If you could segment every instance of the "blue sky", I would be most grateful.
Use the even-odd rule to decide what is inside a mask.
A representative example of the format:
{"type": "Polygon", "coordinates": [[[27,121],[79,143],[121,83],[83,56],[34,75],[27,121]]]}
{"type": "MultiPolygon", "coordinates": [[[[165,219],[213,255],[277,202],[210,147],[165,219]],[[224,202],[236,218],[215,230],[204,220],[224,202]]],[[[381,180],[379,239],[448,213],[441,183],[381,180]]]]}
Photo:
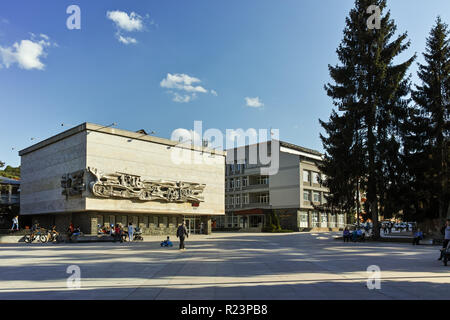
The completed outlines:
{"type": "MultiPolygon", "coordinates": [[[[322,151],[318,118],[327,119],[333,105],[322,88],[329,79],[327,65],[337,63],[335,51],[341,40],[346,15],[353,6],[353,0],[254,0],[130,1],[26,1],[0,1],[0,73],[0,109],[2,116],[0,127],[0,159],[12,165],[20,165],[17,151],[66,129],[60,123],[73,126],[87,121],[106,125],[116,122],[121,129],[155,131],[157,136],[170,138],[172,131],[178,128],[193,129],[195,119],[203,121],[203,129],[212,128],[221,129],[278,128],[282,140],[322,151]],[[68,30],[66,8],[73,3],[81,7],[81,30],[68,30]],[[30,42],[39,44],[43,54],[36,56],[35,48],[30,42]],[[129,22],[123,16],[106,12],[126,12],[129,22]],[[18,51],[33,54],[35,59],[20,55],[18,51]],[[120,36],[128,42],[137,42],[126,44],[118,40],[120,36]]],[[[401,58],[424,52],[426,37],[438,14],[450,24],[450,1],[391,0],[387,2],[400,32],[408,31],[412,46],[401,58]]],[[[416,73],[416,64],[410,71],[416,73]]]]}

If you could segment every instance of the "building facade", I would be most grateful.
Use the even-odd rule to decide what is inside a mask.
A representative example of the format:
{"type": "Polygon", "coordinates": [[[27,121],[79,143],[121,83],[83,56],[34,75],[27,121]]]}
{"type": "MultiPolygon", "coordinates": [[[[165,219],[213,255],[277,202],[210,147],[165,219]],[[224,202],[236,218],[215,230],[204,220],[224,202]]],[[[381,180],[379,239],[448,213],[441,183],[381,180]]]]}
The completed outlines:
{"type": "Polygon", "coordinates": [[[59,230],[65,231],[71,222],[86,234],[96,234],[98,226],[120,223],[124,226],[131,222],[146,234],[174,235],[178,225],[185,219],[189,233],[211,233],[211,217],[224,215],[224,178],[225,152],[180,143],[147,135],[143,131],[135,132],[85,123],[18,152],[21,157],[21,186],[20,213],[24,216],[31,216],[42,225],[56,225],[59,230]]]}
{"type": "MultiPolygon", "coordinates": [[[[226,189],[225,201],[226,215],[215,219],[213,226],[220,230],[261,231],[267,220],[269,215],[274,214],[278,216],[282,228],[296,231],[319,230],[339,230],[345,226],[346,218],[345,214],[335,213],[328,209],[326,203],[326,196],[329,191],[322,183],[326,178],[317,167],[322,160],[323,155],[319,152],[281,141],[279,141],[274,151],[272,147],[272,142],[268,142],[264,149],[273,157],[275,151],[279,153],[279,166],[278,171],[275,175],[261,174],[261,168],[265,166],[250,160],[250,146],[228,150],[228,155],[235,159],[233,164],[227,160],[225,185],[226,189]]],[[[258,160],[262,144],[257,145],[258,153],[258,160]]]]}
{"type": "Polygon", "coordinates": [[[3,177],[0,176],[0,229],[11,229],[12,219],[14,216],[19,214],[20,187],[20,181],[3,177]]]}

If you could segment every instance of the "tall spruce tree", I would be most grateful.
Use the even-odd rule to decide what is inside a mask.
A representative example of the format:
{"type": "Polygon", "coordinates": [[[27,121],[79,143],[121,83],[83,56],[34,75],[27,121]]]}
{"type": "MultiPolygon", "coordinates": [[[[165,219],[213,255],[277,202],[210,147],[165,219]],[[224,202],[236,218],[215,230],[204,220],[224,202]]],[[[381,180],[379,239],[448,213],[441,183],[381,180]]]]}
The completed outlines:
{"type": "Polygon", "coordinates": [[[330,192],[327,198],[327,205],[339,211],[354,212],[356,205],[356,200],[355,196],[357,191],[358,173],[353,169],[358,168],[358,156],[361,152],[355,148],[354,139],[355,126],[353,122],[349,121],[349,117],[340,116],[333,110],[328,123],[318,120],[326,132],[327,136],[320,135],[322,141],[326,152],[323,163],[319,165],[321,170],[328,178],[322,183],[329,188],[330,192]]]}
{"type": "Polygon", "coordinates": [[[448,188],[449,176],[449,143],[450,124],[449,120],[450,112],[450,43],[448,26],[438,17],[428,37],[426,50],[423,54],[426,64],[419,64],[418,75],[421,80],[422,85],[416,85],[416,89],[412,92],[412,97],[416,105],[411,112],[407,128],[408,132],[405,141],[405,149],[409,152],[406,156],[407,164],[411,176],[412,188],[419,197],[420,202],[416,204],[416,211],[421,213],[420,218],[443,218],[449,215],[449,192],[448,188]]]}
{"type": "MultiPolygon", "coordinates": [[[[367,208],[374,224],[374,230],[379,230],[378,219],[380,199],[385,198],[386,186],[392,186],[392,176],[398,164],[398,155],[393,152],[398,146],[400,139],[398,128],[406,109],[410,83],[406,73],[411,64],[415,60],[415,56],[400,64],[394,64],[393,60],[410,46],[406,32],[392,40],[396,31],[396,26],[388,11],[384,14],[386,7],[386,0],[355,0],[355,6],[346,19],[346,26],[344,30],[344,37],[337,50],[340,65],[329,66],[330,75],[334,82],[325,86],[327,93],[333,100],[334,105],[338,107],[341,117],[345,118],[347,123],[352,123],[354,131],[351,135],[353,149],[361,154],[352,154],[358,161],[357,165],[346,153],[329,155],[330,159],[325,165],[333,163],[349,163],[352,167],[348,179],[359,176],[366,193],[367,203],[367,208]],[[367,22],[369,15],[366,10],[372,5],[377,5],[380,9],[380,28],[369,29],[367,22]],[[385,146],[390,146],[388,151],[385,146]]],[[[325,150],[332,148],[331,141],[324,140],[324,146],[325,150]]],[[[337,120],[331,116],[329,123],[323,124],[325,129],[337,120]]],[[[332,194],[339,190],[330,190],[332,194]]],[[[374,232],[375,236],[379,236],[379,232],[374,232]]]]}

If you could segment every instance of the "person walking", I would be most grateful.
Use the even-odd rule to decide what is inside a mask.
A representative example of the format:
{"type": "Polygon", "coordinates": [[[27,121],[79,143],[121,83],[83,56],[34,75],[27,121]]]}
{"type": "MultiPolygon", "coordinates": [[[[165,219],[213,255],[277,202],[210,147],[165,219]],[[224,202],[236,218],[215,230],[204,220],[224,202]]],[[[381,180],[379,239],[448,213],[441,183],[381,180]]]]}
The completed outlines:
{"type": "Polygon", "coordinates": [[[12,225],[11,230],[14,230],[14,227],[16,227],[16,231],[20,230],[19,229],[18,220],[18,216],[15,216],[12,220],[13,224],[12,225]]]}
{"type": "Polygon", "coordinates": [[[123,242],[122,231],[122,230],[119,224],[116,224],[114,232],[114,241],[115,243],[118,239],[121,243],[123,242]]]}
{"type": "Polygon", "coordinates": [[[348,227],[345,227],[344,231],[343,232],[343,238],[344,242],[349,242],[351,237],[350,231],[349,231],[348,227]]]}
{"type": "Polygon", "coordinates": [[[133,240],[134,227],[133,226],[131,222],[130,221],[128,228],[128,234],[129,242],[132,242],[133,240]]]}
{"type": "Polygon", "coordinates": [[[180,240],[180,244],[179,249],[181,250],[185,250],[184,240],[185,242],[185,236],[187,237],[189,236],[185,226],[185,222],[183,220],[183,223],[178,227],[177,232],[177,238],[181,239],[180,240]]]}
{"type": "Polygon", "coordinates": [[[442,260],[444,256],[445,252],[445,250],[447,247],[450,241],[450,219],[447,219],[445,224],[441,231],[444,235],[443,248],[442,246],[440,258],[437,260],[442,260]]]}
{"type": "Polygon", "coordinates": [[[420,240],[423,240],[423,233],[419,227],[415,233],[414,232],[413,245],[418,245],[420,244],[420,240]]]}

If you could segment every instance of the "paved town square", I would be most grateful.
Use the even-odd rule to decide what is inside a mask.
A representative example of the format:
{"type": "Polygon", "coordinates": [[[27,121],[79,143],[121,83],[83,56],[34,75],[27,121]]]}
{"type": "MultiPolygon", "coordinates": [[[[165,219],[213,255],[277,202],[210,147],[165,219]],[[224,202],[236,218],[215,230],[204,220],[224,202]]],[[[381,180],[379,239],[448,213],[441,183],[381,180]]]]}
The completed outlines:
{"type": "Polygon", "coordinates": [[[178,251],[178,240],[172,248],[161,248],[159,242],[163,237],[146,237],[146,241],[129,243],[32,244],[0,244],[0,299],[178,299],[271,299],[450,299],[450,270],[437,260],[439,246],[415,246],[405,243],[383,243],[379,242],[345,243],[334,239],[339,233],[324,233],[255,234],[245,233],[214,233],[210,235],[192,236],[187,239],[187,251],[178,251]],[[366,268],[376,264],[381,270],[381,288],[369,290],[367,286],[368,273],[366,268]],[[67,288],[77,283],[68,279],[74,275],[67,273],[68,266],[77,265],[81,273],[80,288],[67,288]]]}

